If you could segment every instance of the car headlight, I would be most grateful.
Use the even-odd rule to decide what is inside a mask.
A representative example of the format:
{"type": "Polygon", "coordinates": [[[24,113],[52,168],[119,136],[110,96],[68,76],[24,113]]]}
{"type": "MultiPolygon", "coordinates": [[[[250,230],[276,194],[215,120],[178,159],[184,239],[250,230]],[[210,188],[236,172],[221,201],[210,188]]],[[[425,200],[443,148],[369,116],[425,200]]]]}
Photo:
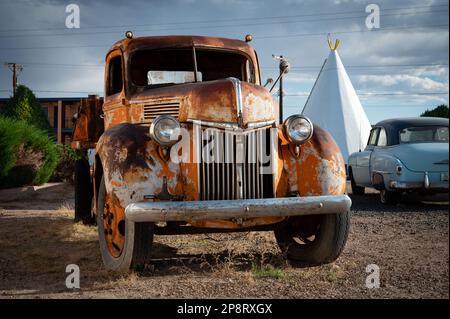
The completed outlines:
{"type": "Polygon", "coordinates": [[[174,139],[174,134],[173,136],[175,130],[180,128],[179,122],[172,116],[166,115],[162,115],[155,118],[151,124],[150,129],[150,134],[151,138],[155,140],[159,144],[163,146],[170,146],[176,143],[179,139],[174,139]]]}
{"type": "Polygon", "coordinates": [[[313,124],[308,118],[301,115],[292,115],[286,119],[283,125],[283,129],[285,137],[292,143],[297,144],[301,144],[307,141],[312,137],[313,133],[313,124]]]}

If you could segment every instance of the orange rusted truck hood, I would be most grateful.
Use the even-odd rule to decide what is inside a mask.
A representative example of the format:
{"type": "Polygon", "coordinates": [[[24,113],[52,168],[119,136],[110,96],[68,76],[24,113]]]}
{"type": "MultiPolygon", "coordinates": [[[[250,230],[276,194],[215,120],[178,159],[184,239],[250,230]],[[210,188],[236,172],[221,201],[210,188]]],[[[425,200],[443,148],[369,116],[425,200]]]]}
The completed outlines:
{"type": "Polygon", "coordinates": [[[157,104],[162,100],[169,100],[179,102],[179,113],[178,117],[180,122],[185,122],[191,120],[198,120],[211,122],[230,123],[237,123],[242,124],[244,128],[250,123],[268,121],[276,121],[278,118],[278,109],[274,100],[267,89],[247,82],[243,82],[233,78],[220,80],[185,84],[149,89],[145,91],[131,95],[129,101],[135,107],[142,107],[149,104],[157,104]]]}

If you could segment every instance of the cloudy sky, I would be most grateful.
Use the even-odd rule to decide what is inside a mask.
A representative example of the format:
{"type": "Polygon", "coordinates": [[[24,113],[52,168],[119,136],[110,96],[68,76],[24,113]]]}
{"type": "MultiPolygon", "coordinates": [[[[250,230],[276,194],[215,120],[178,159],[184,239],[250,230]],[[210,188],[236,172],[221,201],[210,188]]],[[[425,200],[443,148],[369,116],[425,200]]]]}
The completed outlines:
{"type": "MultiPolygon", "coordinates": [[[[329,51],[326,41],[327,32],[341,40],[339,53],[372,124],[387,117],[416,116],[427,109],[443,103],[448,104],[449,75],[448,70],[449,49],[448,0],[371,1],[353,0],[167,0],[92,1],[83,0],[0,0],[0,62],[20,62],[24,67],[18,82],[29,86],[39,97],[84,96],[90,93],[103,94],[103,56],[112,43],[123,37],[124,31],[131,30],[137,35],[188,34],[242,38],[249,33],[255,38],[252,43],[258,52],[263,78],[276,77],[277,62],[272,59],[272,54],[280,54],[288,57],[293,68],[286,78],[286,115],[300,112],[329,51]],[[368,30],[365,23],[367,15],[365,8],[373,2],[380,7],[380,29],[368,30]],[[67,5],[73,3],[80,6],[80,29],[67,29],[65,25],[67,5]]],[[[11,71],[0,65],[0,97],[8,97],[11,93],[11,71]]]]}

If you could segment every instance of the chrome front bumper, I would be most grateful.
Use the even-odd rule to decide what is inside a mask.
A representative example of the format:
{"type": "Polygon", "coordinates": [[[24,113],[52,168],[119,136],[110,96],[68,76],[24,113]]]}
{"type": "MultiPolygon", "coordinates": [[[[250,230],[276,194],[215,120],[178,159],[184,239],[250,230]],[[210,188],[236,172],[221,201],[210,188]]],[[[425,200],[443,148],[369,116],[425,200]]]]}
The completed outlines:
{"type": "Polygon", "coordinates": [[[125,210],[126,220],[132,222],[159,222],[201,220],[230,219],[241,219],[259,217],[277,217],[322,214],[335,214],[349,211],[351,204],[351,199],[346,195],[327,195],[325,196],[291,197],[283,198],[252,199],[230,200],[190,201],[176,201],[142,202],[132,203],[127,206],[125,210]]]}

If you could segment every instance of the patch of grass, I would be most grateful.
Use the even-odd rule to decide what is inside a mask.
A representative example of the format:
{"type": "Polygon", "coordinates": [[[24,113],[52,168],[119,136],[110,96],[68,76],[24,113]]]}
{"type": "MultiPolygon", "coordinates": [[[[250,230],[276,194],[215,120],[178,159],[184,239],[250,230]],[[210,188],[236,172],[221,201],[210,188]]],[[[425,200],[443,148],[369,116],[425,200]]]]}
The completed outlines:
{"type": "Polygon", "coordinates": [[[329,282],[332,283],[340,280],[345,275],[343,270],[342,269],[342,268],[335,264],[327,264],[329,265],[325,265],[324,270],[325,279],[329,282]]]}
{"type": "Polygon", "coordinates": [[[285,270],[281,269],[282,268],[277,268],[269,264],[265,265],[258,265],[254,263],[252,263],[252,272],[255,278],[269,278],[280,279],[286,277],[287,274],[286,274],[285,270]]]}

